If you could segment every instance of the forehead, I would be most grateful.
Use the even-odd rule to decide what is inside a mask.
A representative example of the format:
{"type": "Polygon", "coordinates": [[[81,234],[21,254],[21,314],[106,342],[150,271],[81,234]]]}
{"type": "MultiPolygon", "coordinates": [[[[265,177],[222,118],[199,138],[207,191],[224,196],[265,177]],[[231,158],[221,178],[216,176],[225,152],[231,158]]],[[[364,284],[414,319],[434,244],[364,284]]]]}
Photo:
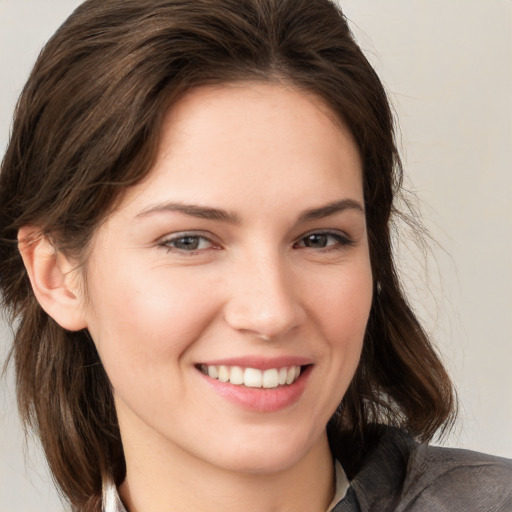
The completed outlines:
{"type": "Polygon", "coordinates": [[[152,170],[144,182],[130,190],[125,199],[135,208],[148,201],[184,200],[199,204],[206,201],[218,205],[230,201],[236,206],[244,207],[256,198],[281,203],[307,201],[308,195],[324,202],[346,194],[362,197],[362,174],[359,153],[350,131],[323,101],[315,95],[278,83],[244,82],[220,86],[196,88],[190,91],[169,109],[163,122],[156,161],[152,170]]]}

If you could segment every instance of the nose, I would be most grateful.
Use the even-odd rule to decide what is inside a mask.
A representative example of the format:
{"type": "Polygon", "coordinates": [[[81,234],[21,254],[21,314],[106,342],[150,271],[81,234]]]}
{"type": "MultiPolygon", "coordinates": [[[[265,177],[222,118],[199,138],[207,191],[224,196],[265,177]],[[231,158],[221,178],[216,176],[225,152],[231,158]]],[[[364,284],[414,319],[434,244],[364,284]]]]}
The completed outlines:
{"type": "Polygon", "coordinates": [[[229,298],[225,305],[225,321],[235,330],[266,340],[276,339],[290,332],[302,324],[305,314],[295,286],[295,281],[291,272],[284,261],[277,255],[268,255],[261,257],[244,258],[244,263],[237,266],[231,277],[229,285],[229,298]]]}

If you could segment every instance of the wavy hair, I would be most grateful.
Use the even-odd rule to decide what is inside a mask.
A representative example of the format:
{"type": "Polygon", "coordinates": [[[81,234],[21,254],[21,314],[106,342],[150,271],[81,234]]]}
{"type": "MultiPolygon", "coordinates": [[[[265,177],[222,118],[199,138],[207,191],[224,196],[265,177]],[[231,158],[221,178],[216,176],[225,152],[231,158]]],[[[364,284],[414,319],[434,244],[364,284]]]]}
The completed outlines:
{"type": "Polygon", "coordinates": [[[143,180],[151,170],[155,157],[163,115],[177,99],[193,87],[250,80],[288,83],[319,96],[351,130],[362,158],[365,207],[374,285],[374,295],[360,363],[351,385],[327,428],[334,451],[338,451],[349,474],[357,471],[375,424],[395,425],[426,441],[450,422],[455,408],[452,385],[432,345],[404,297],[393,261],[390,227],[395,195],[401,190],[402,170],[395,142],[392,113],[382,83],[356,43],[341,10],[330,0],[88,0],[79,6],[44,47],[17,103],[12,135],[0,171],[0,287],[4,305],[16,327],[11,356],[15,365],[18,402],[23,420],[39,435],[55,480],[75,511],[100,511],[102,483],[109,476],[118,484],[124,479],[125,463],[110,383],[88,332],[67,332],[43,311],[35,297],[17,247],[17,231],[24,225],[36,225],[66,254],[81,257],[99,224],[105,219],[127,188],[143,180]]]}

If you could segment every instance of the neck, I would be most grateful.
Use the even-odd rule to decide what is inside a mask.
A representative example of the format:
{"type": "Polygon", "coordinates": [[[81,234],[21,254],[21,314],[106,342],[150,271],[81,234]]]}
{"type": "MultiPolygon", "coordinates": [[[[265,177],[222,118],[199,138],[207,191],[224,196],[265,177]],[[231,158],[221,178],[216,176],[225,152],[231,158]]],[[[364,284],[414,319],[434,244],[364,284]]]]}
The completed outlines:
{"type": "Polygon", "coordinates": [[[132,446],[124,440],[127,473],[126,478],[120,488],[120,495],[129,512],[144,512],[158,510],[162,512],[183,512],[193,510],[197,512],[238,512],[242,510],[246,512],[325,512],[334,494],[334,478],[333,465],[326,435],[323,435],[303,457],[289,467],[271,472],[243,472],[220,468],[188,454],[181,453],[174,445],[163,450],[161,445],[158,451],[147,451],[148,447],[132,446]],[[147,453],[159,455],[147,457],[147,453]]]}

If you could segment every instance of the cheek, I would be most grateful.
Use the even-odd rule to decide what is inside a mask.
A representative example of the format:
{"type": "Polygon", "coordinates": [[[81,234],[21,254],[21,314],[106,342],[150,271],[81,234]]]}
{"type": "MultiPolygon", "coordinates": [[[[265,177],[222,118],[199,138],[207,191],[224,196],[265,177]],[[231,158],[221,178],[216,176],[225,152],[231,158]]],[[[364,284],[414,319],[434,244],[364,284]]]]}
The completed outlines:
{"type": "Polygon", "coordinates": [[[326,338],[336,347],[355,350],[358,354],[361,348],[372,302],[373,288],[371,269],[369,263],[362,262],[356,265],[352,265],[338,272],[333,272],[329,279],[324,279],[322,286],[316,289],[314,293],[309,292],[311,308],[318,324],[320,324],[326,338]]]}
{"type": "Polygon", "coordinates": [[[206,281],[187,277],[187,273],[176,274],[164,268],[145,273],[133,273],[119,267],[107,275],[103,272],[96,274],[90,285],[93,308],[90,315],[89,329],[108,372],[127,367],[132,371],[143,373],[154,370],[164,361],[173,360],[178,361],[186,351],[198,338],[216,314],[219,301],[215,294],[215,287],[206,281]],[[108,282],[108,286],[99,285],[108,282]]]}
{"type": "Polygon", "coordinates": [[[214,292],[215,288],[204,282],[202,286],[194,279],[186,279],[186,273],[181,273],[181,278],[170,275],[169,269],[140,275],[121,272],[119,268],[116,273],[111,273],[109,277],[111,285],[107,287],[92,286],[94,294],[91,298],[94,308],[90,331],[114,391],[116,398],[147,419],[160,417],[162,409],[171,410],[174,404],[182,401],[194,403],[183,377],[190,362],[190,350],[209,326],[217,311],[219,301],[214,292]]]}
{"type": "Polygon", "coordinates": [[[356,371],[360,358],[372,300],[372,276],[369,264],[362,260],[346,266],[326,270],[331,274],[329,278],[325,275],[320,276],[323,281],[309,295],[309,317],[314,323],[316,331],[321,333],[321,339],[325,342],[318,344],[320,354],[318,359],[320,363],[317,368],[322,393],[316,393],[314,399],[315,403],[313,407],[318,413],[318,428],[323,428],[342,400],[356,371]]]}

